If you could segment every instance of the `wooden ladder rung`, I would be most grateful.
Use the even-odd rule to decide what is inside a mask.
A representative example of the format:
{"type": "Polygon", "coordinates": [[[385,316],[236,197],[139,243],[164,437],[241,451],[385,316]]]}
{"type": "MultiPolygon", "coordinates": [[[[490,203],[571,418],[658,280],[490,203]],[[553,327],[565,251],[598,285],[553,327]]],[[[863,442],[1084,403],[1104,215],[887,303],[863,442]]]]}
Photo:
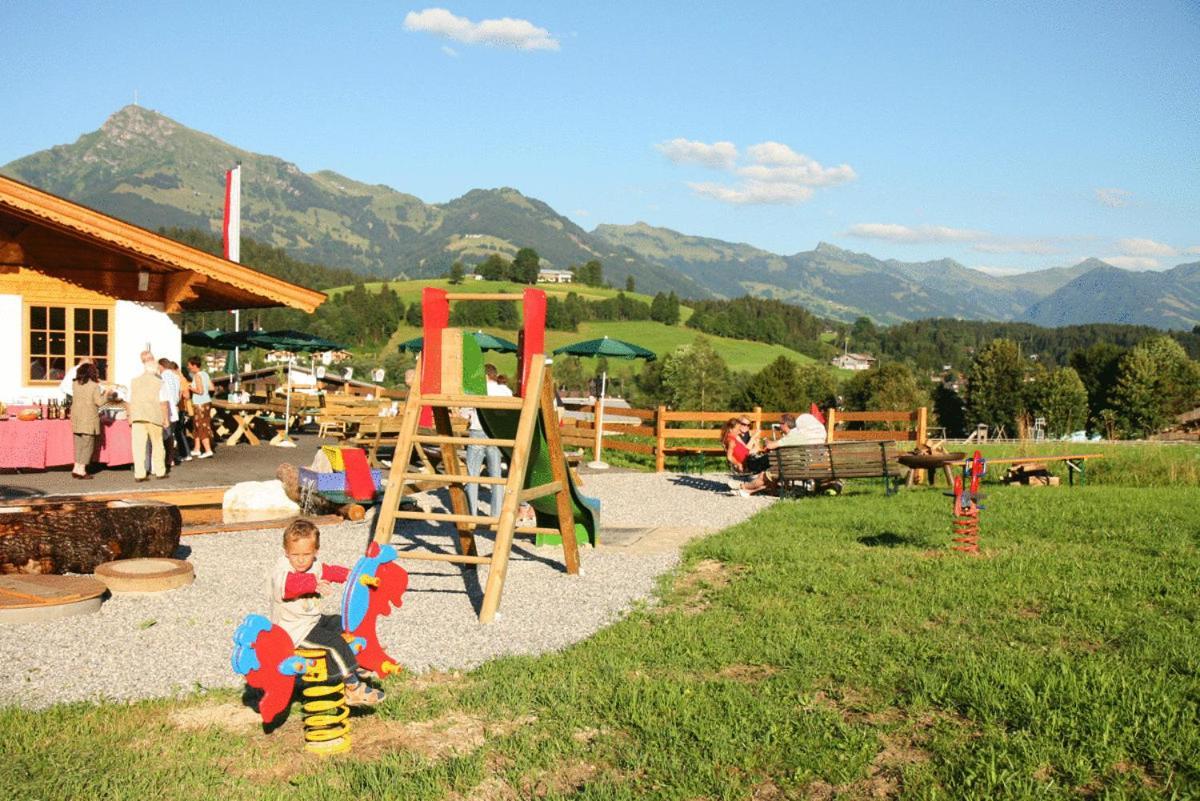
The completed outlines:
{"type": "Polygon", "coordinates": [[[417,473],[406,473],[402,474],[401,478],[406,481],[417,482],[425,482],[449,484],[465,484],[469,483],[502,485],[507,483],[507,478],[500,477],[460,475],[417,473]]]}
{"type": "Polygon", "coordinates": [[[473,556],[422,551],[398,551],[398,558],[403,558],[426,561],[437,561],[464,564],[491,564],[493,558],[489,556],[473,556]]]}
{"type": "Polygon", "coordinates": [[[515,534],[530,535],[561,535],[562,532],[557,528],[532,526],[528,527],[518,527],[513,529],[515,534]]]}
{"type": "Polygon", "coordinates": [[[499,525],[499,517],[492,516],[446,513],[401,511],[395,514],[396,519],[417,520],[425,520],[439,522],[453,522],[474,523],[485,526],[499,525]]]}
{"type": "Polygon", "coordinates": [[[539,498],[559,492],[562,488],[561,482],[555,481],[543,485],[522,490],[519,494],[520,501],[526,501],[539,498]]]}
{"type": "Polygon", "coordinates": [[[488,446],[511,447],[515,446],[515,440],[511,439],[481,438],[433,435],[416,435],[413,439],[416,443],[427,444],[440,444],[488,446]]]}
{"type": "Polygon", "coordinates": [[[472,407],[476,408],[521,410],[523,406],[524,399],[520,397],[498,396],[481,396],[446,395],[439,394],[435,395],[422,395],[420,401],[423,406],[453,408],[472,407]]]}

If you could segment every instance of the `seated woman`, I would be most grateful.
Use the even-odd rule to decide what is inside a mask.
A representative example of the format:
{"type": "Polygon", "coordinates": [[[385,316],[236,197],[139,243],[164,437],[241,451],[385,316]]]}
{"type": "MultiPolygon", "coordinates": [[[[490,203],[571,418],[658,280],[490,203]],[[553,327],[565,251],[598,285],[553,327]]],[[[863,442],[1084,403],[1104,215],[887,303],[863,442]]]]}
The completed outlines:
{"type": "Polygon", "coordinates": [[[721,441],[726,451],[726,457],[730,464],[737,472],[754,474],[752,480],[741,485],[735,494],[748,495],[766,488],[769,484],[769,478],[765,472],[769,462],[769,457],[757,448],[758,438],[751,430],[751,421],[744,417],[730,418],[722,429],[721,441]],[[748,435],[749,445],[744,437],[748,435]]]}

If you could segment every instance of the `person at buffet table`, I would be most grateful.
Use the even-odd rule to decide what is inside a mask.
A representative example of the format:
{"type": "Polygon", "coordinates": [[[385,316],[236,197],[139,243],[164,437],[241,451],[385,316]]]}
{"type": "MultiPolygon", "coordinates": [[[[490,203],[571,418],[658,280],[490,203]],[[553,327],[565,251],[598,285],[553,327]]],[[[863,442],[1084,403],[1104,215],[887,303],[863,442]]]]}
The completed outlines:
{"type": "Polygon", "coordinates": [[[65,399],[66,406],[71,407],[73,394],[72,396],[73,385],[78,375],[78,371],[83,365],[92,363],[90,357],[82,357],[75,366],[69,369],[60,383],[59,388],[65,399]]]}
{"type": "Polygon", "coordinates": [[[165,452],[163,430],[170,425],[170,418],[166,403],[163,399],[163,385],[158,373],[159,365],[150,351],[143,351],[141,357],[144,373],[131,380],[128,414],[131,425],[134,479],[140,482],[148,479],[144,455],[148,439],[151,450],[153,474],[158,479],[166,478],[165,452]]]}
{"type": "Polygon", "coordinates": [[[161,370],[160,374],[164,383],[164,390],[170,393],[169,401],[172,420],[170,428],[164,432],[168,445],[167,450],[168,456],[175,466],[192,459],[185,429],[186,419],[183,409],[186,392],[185,386],[187,382],[183,377],[177,363],[164,357],[159,360],[161,370]]]}
{"type": "Polygon", "coordinates": [[[190,391],[193,409],[194,439],[195,444],[193,450],[197,452],[197,459],[213,457],[211,419],[212,384],[208,374],[202,370],[199,357],[192,356],[188,361],[188,369],[191,376],[190,391]]]}
{"type": "Polygon", "coordinates": [[[90,462],[95,451],[100,432],[99,408],[107,402],[108,397],[99,383],[98,368],[87,360],[73,369],[76,375],[70,395],[71,401],[71,416],[74,450],[74,461],[72,477],[76,479],[89,480],[94,477],[87,472],[87,466],[90,462]]]}

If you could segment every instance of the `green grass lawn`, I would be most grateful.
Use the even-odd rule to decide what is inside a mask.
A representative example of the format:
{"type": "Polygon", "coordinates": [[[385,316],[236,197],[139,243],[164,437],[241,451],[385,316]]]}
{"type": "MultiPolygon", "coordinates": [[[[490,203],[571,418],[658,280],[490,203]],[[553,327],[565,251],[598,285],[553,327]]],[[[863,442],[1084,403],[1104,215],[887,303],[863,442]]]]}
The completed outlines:
{"type": "Polygon", "coordinates": [[[269,736],[254,725],[204,726],[235,719],[239,694],[224,691],[191,701],[99,706],[70,705],[37,712],[0,709],[0,777],[11,798],[454,798],[728,799],[843,798],[1196,798],[1200,791],[1200,494],[1193,490],[1095,485],[1071,490],[992,489],[982,516],[982,556],[972,558],[949,551],[949,503],[937,490],[916,489],[888,499],[873,483],[859,482],[840,497],[780,502],[754,519],[690,545],[682,570],[662,581],[661,600],[560,654],[496,660],[466,675],[389,680],[389,699],[373,714],[354,718],[354,754],[321,762],[302,754],[295,719],[269,736]]]}
{"type": "MultiPolygon", "coordinates": [[[[731,369],[757,372],[779,356],[784,355],[798,363],[808,363],[814,360],[810,357],[782,346],[710,335],[682,326],[669,326],[650,321],[582,322],[577,332],[546,331],[546,346],[549,351],[570,343],[607,336],[627,341],[647,348],[662,358],[679,346],[690,345],[697,336],[705,336],[731,369]]],[[[511,375],[515,372],[516,358],[512,355],[490,353],[485,355],[487,360],[496,364],[501,373],[511,375]]],[[[395,347],[400,343],[422,335],[421,329],[408,326],[400,326],[387,347],[395,347]]],[[[627,362],[617,359],[610,359],[610,369],[620,369],[628,363],[636,370],[641,370],[641,361],[627,362]]],[[[488,332],[515,341],[516,332],[487,328],[488,332]]],[[[594,368],[595,359],[584,358],[584,370],[590,373],[594,368]]]]}

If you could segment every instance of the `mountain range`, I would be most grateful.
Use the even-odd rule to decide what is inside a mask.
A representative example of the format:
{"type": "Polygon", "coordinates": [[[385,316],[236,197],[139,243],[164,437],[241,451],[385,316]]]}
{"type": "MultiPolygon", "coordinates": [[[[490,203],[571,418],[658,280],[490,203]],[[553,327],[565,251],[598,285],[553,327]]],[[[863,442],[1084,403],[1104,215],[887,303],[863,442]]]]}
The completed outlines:
{"type": "Polygon", "coordinates": [[[297,258],[376,277],[430,277],[444,274],[455,260],[473,264],[496,252],[511,258],[520,247],[534,247],[548,267],[564,268],[598,258],[603,263],[605,278],[619,287],[631,276],[640,292],[672,291],[684,298],[734,297],[749,294],[800,304],[823,316],[846,320],[866,315],[881,323],[933,317],[1027,321],[1047,325],[1124,321],[1166,328],[1189,328],[1200,323],[1200,262],[1160,272],[1131,273],[1092,258],[1073,266],[1000,277],[966,267],[951,259],[923,262],[885,260],[822,243],[810,251],[783,256],[748,245],[689,235],[643,223],[599,226],[589,233],[545,203],[511,188],[476,189],[444,204],[431,204],[383,185],[363,183],[327,170],[308,174],[282,158],[245,151],[141,106],[124,107],[74,143],[45,149],[0,167],[1,173],[148,228],[178,227],[220,230],[226,169],[242,163],[242,229],[245,236],[284,249],[297,258]]]}

